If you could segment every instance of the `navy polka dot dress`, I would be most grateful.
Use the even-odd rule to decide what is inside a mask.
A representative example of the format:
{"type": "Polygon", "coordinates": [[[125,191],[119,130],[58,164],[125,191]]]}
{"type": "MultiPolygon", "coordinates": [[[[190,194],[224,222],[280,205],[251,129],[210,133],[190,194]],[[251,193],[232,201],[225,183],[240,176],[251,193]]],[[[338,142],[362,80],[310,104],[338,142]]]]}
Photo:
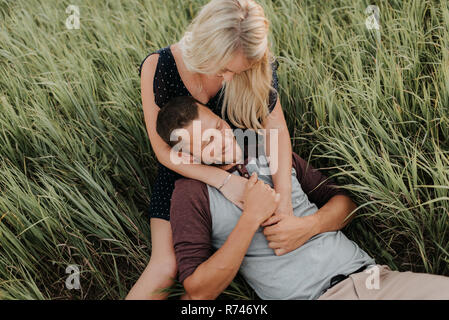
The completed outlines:
{"type": "MultiPolygon", "coordinates": [[[[180,77],[175,60],[169,46],[167,46],[151,53],[147,55],[140,65],[139,70],[139,77],[143,63],[151,54],[157,53],[159,56],[153,82],[153,89],[155,102],[161,109],[171,98],[179,96],[191,96],[180,77]]],[[[175,181],[182,176],[159,163],[158,164],[158,170],[156,179],[153,185],[148,212],[150,218],[158,218],[170,220],[170,203],[175,181]]],[[[221,117],[222,100],[220,94],[223,89],[222,87],[214,97],[210,99],[206,105],[216,114],[221,117]]],[[[272,111],[277,101],[277,91],[271,91],[269,99],[269,111],[272,111]]],[[[278,80],[276,71],[278,67],[278,62],[273,63],[273,79],[272,86],[278,91],[278,80]]],[[[225,118],[233,130],[235,127],[225,118]]]]}

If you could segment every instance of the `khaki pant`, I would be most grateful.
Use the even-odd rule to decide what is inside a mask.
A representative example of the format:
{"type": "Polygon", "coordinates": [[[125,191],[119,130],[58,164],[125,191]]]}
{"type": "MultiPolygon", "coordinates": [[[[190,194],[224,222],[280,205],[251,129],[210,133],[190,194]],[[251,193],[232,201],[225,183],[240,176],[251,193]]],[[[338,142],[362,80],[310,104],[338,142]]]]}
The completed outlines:
{"type": "Polygon", "coordinates": [[[361,272],[352,274],[347,278],[329,289],[317,299],[320,300],[334,299],[349,300],[359,299],[364,300],[401,300],[405,299],[410,300],[423,300],[432,299],[434,300],[449,299],[449,277],[422,273],[392,271],[387,265],[374,265],[361,272]]]}

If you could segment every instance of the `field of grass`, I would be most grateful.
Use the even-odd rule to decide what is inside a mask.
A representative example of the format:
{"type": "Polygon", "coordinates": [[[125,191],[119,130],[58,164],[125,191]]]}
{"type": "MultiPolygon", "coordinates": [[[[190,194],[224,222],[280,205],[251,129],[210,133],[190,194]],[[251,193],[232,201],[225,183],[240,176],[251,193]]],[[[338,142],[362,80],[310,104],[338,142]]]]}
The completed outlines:
{"type": "MultiPolygon", "coordinates": [[[[99,1],[77,0],[0,0],[0,299],[122,299],[148,263],[151,250],[149,222],[146,213],[156,166],[143,121],[138,65],[149,52],[176,42],[204,0],[117,0],[99,1]],[[65,285],[67,265],[79,265],[81,290],[68,290],[65,285]],[[80,10],[80,29],[66,28],[67,5],[78,5],[80,10]]],[[[358,206],[357,218],[343,231],[379,262],[401,271],[427,272],[449,276],[449,5],[447,1],[354,1],[275,0],[261,2],[271,23],[271,38],[273,50],[280,63],[278,71],[281,103],[288,121],[294,151],[349,190],[358,206]],[[372,3],[380,8],[380,30],[367,30],[365,8],[372,3]]],[[[239,277],[220,298],[247,299],[256,296],[239,277]]],[[[178,285],[171,289],[173,299],[183,289],[178,285]]]]}

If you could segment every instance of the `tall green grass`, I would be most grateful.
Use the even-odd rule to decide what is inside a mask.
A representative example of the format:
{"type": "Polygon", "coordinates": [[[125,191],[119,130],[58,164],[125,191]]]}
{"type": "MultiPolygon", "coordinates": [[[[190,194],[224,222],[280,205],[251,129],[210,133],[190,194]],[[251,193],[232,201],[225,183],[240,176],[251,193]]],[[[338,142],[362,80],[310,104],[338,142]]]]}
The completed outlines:
{"type": "MultiPolygon", "coordinates": [[[[141,107],[138,65],[149,52],[176,42],[200,6],[208,1],[186,0],[68,1],[0,0],[0,299],[119,299],[125,296],[148,262],[151,250],[148,218],[146,214],[157,162],[146,134],[141,107]],[[75,263],[81,268],[81,290],[67,290],[65,268],[75,263]],[[81,24],[79,31],[65,28],[66,7],[71,4],[80,6],[81,24]]],[[[294,151],[349,190],[358,205],[357,217],[344,231],[379,262],[387,264],[394,269],[449,275],[449,232],[448,227],[449,185],[449,5],[443,1],[301,1],[261,1],[271,22],[271,42],[280,64],[278,72],[281,101],[291,134],[294,151]],[[375,31],[366,29],[364,9],[370,4],[379,5],[381,19],[380,42],[376,40],[375,31]]],[[[254,293],[239,277],[220,298],[243,299],[255,298],[254,293]]],[[[171,291],[174,299],[182,290],[178,283],[171,291]]]]}

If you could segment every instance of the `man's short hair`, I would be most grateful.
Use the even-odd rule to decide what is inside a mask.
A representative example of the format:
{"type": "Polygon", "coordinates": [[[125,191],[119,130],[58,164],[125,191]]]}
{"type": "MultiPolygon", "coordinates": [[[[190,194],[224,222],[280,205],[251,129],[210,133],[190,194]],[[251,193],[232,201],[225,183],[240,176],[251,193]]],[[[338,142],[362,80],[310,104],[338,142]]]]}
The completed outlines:
{"type": "Polygon", "coordinates": [[[173,130],[183,128],[189,125],[194,120],[198,118],[198,107],[197,103],[202,104],[194,98],[190,96],[180,96],[169,99],[171,100],[161,108],[158,114],[156,124],[156,130],[160,137],[169,145],[172,147],[179,141],[170,141],[170,136],[173,130]]]}

